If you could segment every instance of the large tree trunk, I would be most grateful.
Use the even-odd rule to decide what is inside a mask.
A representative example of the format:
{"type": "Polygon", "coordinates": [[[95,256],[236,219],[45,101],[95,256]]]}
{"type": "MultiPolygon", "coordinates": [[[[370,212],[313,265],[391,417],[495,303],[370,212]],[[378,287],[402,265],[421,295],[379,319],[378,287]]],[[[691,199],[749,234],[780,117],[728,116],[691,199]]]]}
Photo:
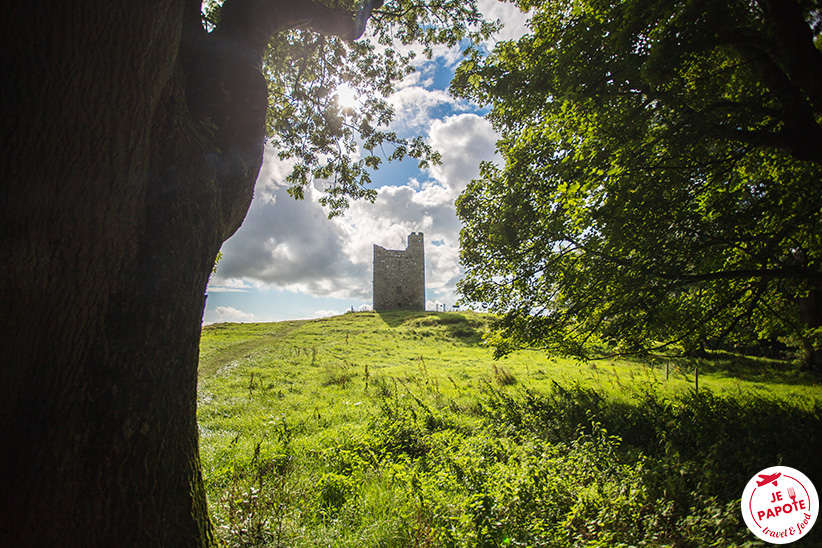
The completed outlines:
{"type": "Polygon", "coordinates": [[[79,3],[17,2],[3,8],[3,120],[0,216],[0,303],[0,546],[127,546],[205,546],[213,544],[200,470],[196,416],[198,345],[207,279],[220,244],[237,229],[247,211],[262,158],[267,89],[259,69],[266,40],[275,32],[299,26],[355,38],[362,30],[350,16],[296,0],[226,0],[222,21],[227,27],[206,35],[200,20],[200,0],[149,0],[145,2],[88,1],[79,3]]]}
{"type": "Polygon", "coordinates": [[[4,142],[2,226],[2,324],[0,398],[0,546],[200,546],[213,543],[199,468],[195,406],[199,332],[208,273],[225,231],[214,194],[214,167],[201,160],[213,145],[200,139],[185,108],[180,50],[184,12],[181,3],[161,0],[149,3],[78,3],[32,6],[16,3],[4,28],[14,33],[3,49],[14,63],[3,81],[13,84],[4,109],[10,142],[4,142]]]}

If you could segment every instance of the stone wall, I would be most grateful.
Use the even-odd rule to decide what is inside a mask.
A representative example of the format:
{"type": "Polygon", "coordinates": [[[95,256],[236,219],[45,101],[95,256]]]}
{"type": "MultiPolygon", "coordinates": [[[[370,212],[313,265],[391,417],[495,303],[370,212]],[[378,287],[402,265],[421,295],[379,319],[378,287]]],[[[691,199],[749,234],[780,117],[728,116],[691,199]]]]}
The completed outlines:
{"type": "Polygon", "coordinates": [[[424,247],[423,233],[412,233],[407,237],[407,250],[389,250],[374,244],[373,271],[373,304],[374,310],[425,310],[424,247]]]}

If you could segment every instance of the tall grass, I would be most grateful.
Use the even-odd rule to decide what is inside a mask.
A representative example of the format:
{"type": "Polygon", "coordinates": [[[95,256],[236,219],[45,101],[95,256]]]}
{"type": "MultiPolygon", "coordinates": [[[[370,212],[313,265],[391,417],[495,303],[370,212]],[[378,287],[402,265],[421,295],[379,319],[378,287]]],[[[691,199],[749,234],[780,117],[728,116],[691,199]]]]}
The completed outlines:
{"type": "MultiPolygon", "coordinates": [[[[217,350],[232,359],[201,379],[199,408],[204,472],[212,512],[223,546],[311,547],[315,546],[402,547],[764,546],[744,526],[738,506],[742,490],[753,473],[778,463],[798,468],[822,486],[822,468],[817,457],[822,396],[812,382],[800,380],[789,387],[757,378],[754,385],[720,371],[701,373],[698,393],[683,378],[665,380],[663,371],[644,364],[586,365],[551,360],[530,352],[500,364],[478,343],[484,317],[472,315],[357,315],[294,326],[274,328],[265,345],[259,340],[260,326],[230,342],[232,326],[220,326],[217,350]]],[[[817,527],[795,546],[819,546],[822,538],[817,527]]]]}

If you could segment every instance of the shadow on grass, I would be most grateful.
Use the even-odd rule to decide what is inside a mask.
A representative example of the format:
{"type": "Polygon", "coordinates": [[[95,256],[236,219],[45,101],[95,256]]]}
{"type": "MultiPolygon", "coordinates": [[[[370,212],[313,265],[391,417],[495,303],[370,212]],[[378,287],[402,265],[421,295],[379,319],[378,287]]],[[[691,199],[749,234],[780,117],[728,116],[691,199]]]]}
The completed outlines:
{"type": "Polygon", "coordinates": [[[822,379],[819,374],[807,371],[800,371],[799,365],[794,361],[748,356],[721,351],[714,351],[708,357],[694,358],[689,358],[686,362],[689,367],[699,367],[700,372],[710,373],[715,375],[754,382],[783,384],[788,385],[816,386],[822,379]]]}
{"type": "Polygon", "coordinates": [[[391,328],[396,328],[402,325],[411,319],[425,316],[430,313],[419,311],[390,310],[379,310],[374,312],[391,328]]]}
{"type": "Polygon", "coordinates": [[[401,310],[385,310],[383,311],[376,311],[377,315],[390,327],[395,328],[403,325],[415,323],[416,327],[436,326],[440,325],[447,326],[462,324],[480,325],[486,322],[468,317],[468,313],[454,312],[409,311],[401,310]]]}
{"type": "Polygon", "coordinates": [[[480,344],[484,333],[491,319],[479,314],[467,312],[433,312],[411,311],[377,311],[378,316],[390,327],[395,328],[402,326],[414,329],[435,330],[445,334],[448,338],[459,340],[464,344],[471,345],[480,344]]]}
{"type": "Polygon", "coordinates": [[[690,392],[670,398],[651,391],[637,394],[630,403],[615,400],[598,391],[575,384],[565,385],[554,383],[551,391],[539,392],[524,388],[511,392],[490,385],[485,389],[486,403],[483,409],[488,419],[499,429],[530,430],[543,439],[556,443],[566,443],[582,435],[590,435],[599,428],[621,438],[623,457],[632,458],[632,448],[665,465],[659,468],[659,473],[690,473],[690,490],[717,495],[728,501],[737,498],[748,479],[765,466],[784,464],[801,470],[815,482],[822,478],[822,462],[818,457],[818,448],[822,442],[822,431],[819,427],[822,410],[819,402],[806,407],[798,407],[785,400],[755,395],[716,395],[706,392],[690,392]]]}

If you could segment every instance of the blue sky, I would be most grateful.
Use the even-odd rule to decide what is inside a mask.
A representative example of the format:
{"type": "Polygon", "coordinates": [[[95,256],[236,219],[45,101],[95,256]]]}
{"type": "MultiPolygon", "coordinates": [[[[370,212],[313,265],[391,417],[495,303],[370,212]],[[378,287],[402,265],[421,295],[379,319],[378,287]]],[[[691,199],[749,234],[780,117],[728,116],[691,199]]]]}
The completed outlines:
{"type": "MultiPolygon", "coordinates": [[[[328,220],[326,211],[319,203],[320,183],[305,190],[305,200],[296,201],[287,195],[284,179],[291,167],[278,160],[275,150],[267,147],[251,208],[241,228],[222,246],[223,257],[209,283],[204,322],[255,322],[315,318],[371,308],[372,251],[374,243],[389,249],[404,249],[409,232],[425,233],[427,307],[432,310],[441,303],[450,307],[457,302],[456,283],[462,274],[459,264],[459,224],[453,202],[469,181],[477,176],[480,161],[495,159],[496,135],[476,105],[449,96],[446,88],[461,57],[460,52],[439,47],[431,60],[420,59],[414,72],[400,84],[391,99],[397,113],[391,128],[403,136],[421,135],[442,154],[442,164],[421,172],[413,160],[388,164],[372,174],[373,185],[378,191],[376,202],[353,202],[345,216],[328,220]]],[[[502,40],[518,36],[524,31],[525,17],[513,5],[492,0],[479,0],[486,17],[502,21],[505,27],[496,39],[502,40]]]]}

